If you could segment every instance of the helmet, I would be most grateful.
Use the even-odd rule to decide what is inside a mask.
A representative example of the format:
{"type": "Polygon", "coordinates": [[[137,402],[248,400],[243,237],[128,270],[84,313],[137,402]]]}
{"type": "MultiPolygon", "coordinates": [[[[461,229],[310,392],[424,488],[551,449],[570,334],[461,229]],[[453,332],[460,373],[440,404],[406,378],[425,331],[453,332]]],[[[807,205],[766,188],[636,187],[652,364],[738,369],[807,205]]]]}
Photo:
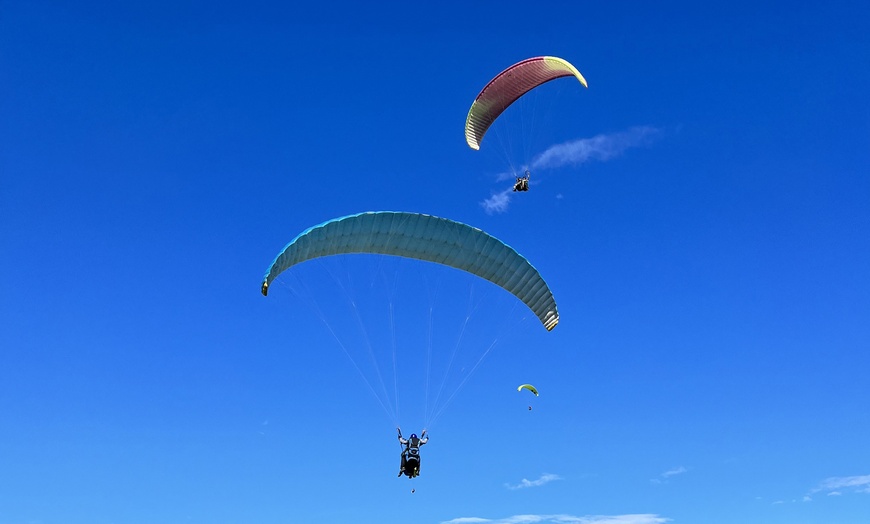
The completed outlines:
{"type": "Polygon", "coordinates": [[[416,439],[417,437],[417,435],[415,434],[411,434],[410,438],[412,439],[416,439]]]}

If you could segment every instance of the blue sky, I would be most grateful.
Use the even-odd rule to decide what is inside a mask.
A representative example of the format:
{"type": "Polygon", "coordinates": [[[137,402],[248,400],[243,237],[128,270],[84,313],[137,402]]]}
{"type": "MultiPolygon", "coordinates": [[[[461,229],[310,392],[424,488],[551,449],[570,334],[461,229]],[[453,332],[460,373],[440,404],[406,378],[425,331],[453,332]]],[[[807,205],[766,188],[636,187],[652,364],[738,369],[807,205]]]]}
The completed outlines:
{"type": "MultiPolygon", "coordinates": [[[[425,7],[409,3],[151,2],[140,4],[33,1],[0,6],[0,517],[0,524],[334,522],[659,524],[664,522],[864,524],[870,520],[870,374],[870,69],[870,8],[863,2],[598,2],[445,2],[425,7]],[[327,329],[343,323],[340,313],[321,324],[290,281],[266,299],[258,293],[262,274],[278,251],[303,229],[334,217],[370,210],[403,210],[443,216],[482,228],[528,256],[553,289],[561,312],[561,325],[548,334],[493,290],[482,295],[483,310],[516,323],[479,336],[498,343],[433,426],[420,479],[397,479],[398,452],[392,423],[327,329]],[[509,168],[488,135],[479,153],[464,144],[463,122],[474,95],[499,71],[520,59],[543,54],[564,57],[580,69],[590,86],[554,89],[537,145],[514,162],[536,163],[531,192],[518,196],[505,191],[509,168]],[[515,387],[530,381],[542,391],[531,412],[515,387]]],[[[443,293],[436,306],[439,312],[460,312],[470,295],[443,293]]],[[[422,424],[411,403],[399,419],[408,434],[422,424]]],[[[318,283],[335,266],[311,264],[304,282],[318,283]]],[[[446,285],[486,287],[431,268],[446,285]]],[[[325,305],[339,308],[345,298],[309,291],[325,305]]],[[[420,335],[419,323],[399,327],[402,337],[420,335]]],[[[425,376],[409,374],[402,385],[412,391],[425,376]]]]}

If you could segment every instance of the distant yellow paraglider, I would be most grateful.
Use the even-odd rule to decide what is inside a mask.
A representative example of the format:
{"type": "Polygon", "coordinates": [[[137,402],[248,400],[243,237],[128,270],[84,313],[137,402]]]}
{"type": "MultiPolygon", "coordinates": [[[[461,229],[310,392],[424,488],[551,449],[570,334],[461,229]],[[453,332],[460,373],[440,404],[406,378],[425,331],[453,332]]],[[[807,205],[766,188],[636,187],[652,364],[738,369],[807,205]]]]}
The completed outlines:
{"type": "MultiPolygon", "coordinates": [[[[537,389],[532,385],[530,384],[523,384],[519,386],[518,385],[517,391],[520,392],[524,389],[525,389],[533,393],[536,397],[539,396],[537,389]]],[[[532,405],[528,405],[528,410],[532,410],[532,405]]]]}
{"type": "Polygon", "coordinates": [[[537,389],[532,385],[530,384],[523,384],[519,386],[518,385],[517,391],[519,392],[523,390],[524,389],[526,389],[532,392],[535,396],[539,396],[537,389]]]}

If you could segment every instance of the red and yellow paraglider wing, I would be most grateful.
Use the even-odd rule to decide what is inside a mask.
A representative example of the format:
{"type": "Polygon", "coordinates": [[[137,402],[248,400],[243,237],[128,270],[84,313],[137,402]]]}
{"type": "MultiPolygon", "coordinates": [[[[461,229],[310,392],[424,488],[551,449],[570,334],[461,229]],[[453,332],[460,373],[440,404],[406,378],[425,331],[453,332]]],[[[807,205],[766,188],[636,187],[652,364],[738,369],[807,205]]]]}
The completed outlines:
{"type": "Polygon", "coordinates": [[[472,104],[467,117],[465,129],[466,141],[472,149],[478,150],[485,133],[503,111],[526,93],[541,85],[554,79],[571,76],[575,76],[584,87],[588,87],[586,80],[572,64],[560,58],[547,56],[527,59],[511,66],[499,74],[486,85],[472,104]]]}

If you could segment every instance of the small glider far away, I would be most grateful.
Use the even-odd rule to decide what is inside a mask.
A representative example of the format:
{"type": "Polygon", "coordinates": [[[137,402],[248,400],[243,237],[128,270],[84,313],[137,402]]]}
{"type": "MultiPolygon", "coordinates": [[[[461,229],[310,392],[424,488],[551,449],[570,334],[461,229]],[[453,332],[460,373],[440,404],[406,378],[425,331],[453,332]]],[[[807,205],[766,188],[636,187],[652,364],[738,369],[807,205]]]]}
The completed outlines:
{"type": "Polygon", "coordinates": [[[423,214],[400,212],[367,212],[334,219],[305,230],[286,246],[275,259],[264,277],[261,287],[262,295],[267,295],[270,284],[279,274],[297,264],[321,257],[359,253],[390,255],[438,263],[468,272],[502,287],[520,300],[533,312],[549,332],[559,323],[559,316],[554,296],[540,274],[529,261],[505,243],[477,228],[447,219],[423,214]]]}
{"type": "MultiPolygon", "coordinates": [[[[525,389],[529,391],[535,395],[536,397],[539,396],[537,390],[533,385],[529,384],[523,384],[519,386],[518,385],[517,391],[520,392],[525,389]]],[[[528,410],[532,410],[532,405],[528,405],[528,410]]]]}
{"type": "Polygon", "coordinates": [[[588,87],[586,80],[576,68],[564,59],[550,56],[542,56],[524,60],[507,68],[489,82],[477,96],[468,113],[465,128],[466,141],[470,148],[478,150],[485,134],[496,119],[512,104],[528,92],[545,83],[563,77],[575,77],[583,87],[588,87]]]}

